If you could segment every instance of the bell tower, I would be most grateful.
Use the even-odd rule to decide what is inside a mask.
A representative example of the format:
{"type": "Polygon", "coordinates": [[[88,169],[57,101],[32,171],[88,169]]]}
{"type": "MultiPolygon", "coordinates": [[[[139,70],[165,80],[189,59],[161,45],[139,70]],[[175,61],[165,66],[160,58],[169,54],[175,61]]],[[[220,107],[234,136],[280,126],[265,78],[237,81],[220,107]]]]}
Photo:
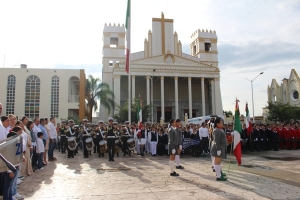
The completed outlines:
{"type": "MultiPolygon", "coordinates": [[[[111,90],[114,90],[114,81],[113,72],[115,67],[118,67],[119,62],[125,62],[125,35],[126,33],[124,25],[116,24],[118,25],[114,24],[112,25],[111,23],[107,24],[105,23],[103,31],[103,36],[102,40],[103,40],[102,63],[102,82],[104,82],[108,84],[111,90]]],[[[106,109],[102,106],[100,104],[100,118],[103,120],[107,120],[107,117],[108,118],[106,109]]],[[[112,111],[110,115],[114,114],[113,113],[112,111]]]]}
{"type": "Polygon", "coordinates": [[[206,32],[203,28],[202,30],[198,29],[191,35],[190,54],[195,57],[200,58],[201,62],[211,65],[215,67],[218,67],[218,56],[217,43],[218,37],[217,39],[216,31],[208,31],[206,28],[206,32]]]}

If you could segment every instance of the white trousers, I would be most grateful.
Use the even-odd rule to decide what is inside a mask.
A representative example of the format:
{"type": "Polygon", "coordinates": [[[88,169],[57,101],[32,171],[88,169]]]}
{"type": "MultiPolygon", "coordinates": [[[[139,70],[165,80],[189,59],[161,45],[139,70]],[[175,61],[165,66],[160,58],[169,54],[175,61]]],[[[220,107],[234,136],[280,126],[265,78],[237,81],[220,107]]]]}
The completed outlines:
{"type": "Polygon", "coordinates": [[[157,142],[155,141],[156,142],[151,142],[151,153],[152,155],[156,155],[157,147],[157,142]]]}
{"type": "Polygon", "coordinates": [[[149,153],[151,150],[150,142],[148,141],[146,141],[146,147],[145,147],[147,152],[149,153]]]}
{"type": "Polygon", "coordinates": [[[136,139],[135,142],[135,147],[138,155],[139,153],[140,155],[140,149],[138,143],[138,139],[136,139]]]}

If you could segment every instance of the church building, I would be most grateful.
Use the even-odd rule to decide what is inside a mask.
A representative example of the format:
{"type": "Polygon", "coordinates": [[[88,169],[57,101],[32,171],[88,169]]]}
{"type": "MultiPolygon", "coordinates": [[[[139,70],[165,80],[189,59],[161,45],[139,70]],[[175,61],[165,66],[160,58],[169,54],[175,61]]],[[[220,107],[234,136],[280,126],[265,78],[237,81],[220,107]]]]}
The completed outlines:
{"type": "Polygon", "coordinates": [[[282,80],[280,86],[275,79],[272,79],[271,85],[267,87],[268,97],[268,101],[273,103],[278,102],[284,103],[288,103],[291,105],[295,105],[299,106],[300,104],[299,92],[300,90],[300,79],[295,69],[292,69],[290,73],[289,79],[285,78],[282,80]]]}
{"type": "MultiPolygon", "coordinates": [[[[222,101],[220,87],[220,71],[218,64],[217,36],[215,31],[199,29],[192,33],[190,39],[190,54],[186,54],[182,52],[182,44],[177,33],[173,28],[174,19],[165,19],[163,12],[160,18],[152,18],[152,30],[149,30],[147,38],[144,41],[144,50],[130,54],[131,63],[130,67],[131,73],[131,99],[137,98],[140,96],[144,103],[153,105],[153,122],[159,122],[162,118],[165,122],[172,118],[184,120],[185,113],[190,118],[214,114],[219,115],[223,115],[222,101]]],[[[115,96],[115,102],[122,106],[128,99],[128,74],[126,73],[125,46],[126,31],[124,25],[109,24],[105,24],[103,32],[103,56],[102,81],[108,83],[114,92],[115,96]]],[[[108,116],[106,109],[102,106],[100,108],[100,119],[106,120],[108,116]]]]}

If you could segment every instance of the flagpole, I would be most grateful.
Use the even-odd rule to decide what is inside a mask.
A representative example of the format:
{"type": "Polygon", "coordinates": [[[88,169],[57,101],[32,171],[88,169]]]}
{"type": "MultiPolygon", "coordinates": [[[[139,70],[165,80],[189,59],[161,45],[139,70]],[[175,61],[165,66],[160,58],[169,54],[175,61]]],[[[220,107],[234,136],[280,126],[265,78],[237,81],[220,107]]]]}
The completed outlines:
{"type": "MultiPolygon", "coordinates": [[[[131,49],[131,44],[130,44],[129,43],[130,48],[130,52],[128,56],[129,67],[128,68],[128,120],[130,123],[131,125],[131,61],[130,57],[131,49]]],[[[129,2],[129,17],[130,15],[129,20],[129,29],[127,31],[129,30],[129,33],[126,34],[129,34],[129,42],[131,43],[131,16],[132,16],[131,13],[131,0],[129,2]]]]}

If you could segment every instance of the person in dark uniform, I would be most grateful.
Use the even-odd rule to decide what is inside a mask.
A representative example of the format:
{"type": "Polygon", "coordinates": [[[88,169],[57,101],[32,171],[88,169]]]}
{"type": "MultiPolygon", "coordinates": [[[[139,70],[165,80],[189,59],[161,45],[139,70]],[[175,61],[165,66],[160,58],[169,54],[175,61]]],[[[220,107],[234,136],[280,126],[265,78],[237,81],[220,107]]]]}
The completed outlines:
{"type": "Polygon", "coordinates": [[[83,152],[84,158],[88,158],[89,153],[86,147],[86,143],[85,141],[89,136],[90,138],[90,135],[88,125],[88,121],[87,119],[83,119],[83,125],[82,138],[83,148],[83,152]]]}
{"type": "Polygon", "coordinates": [[[241,136],[242,147],[242,151],[244,152],[248,151],[247,150],[246,146],[248,139],[247,131],[248,133],[246,126],[246,124],[243,124],[241,136]]]}
{"type": "Polygon", "coordinates": [[[74,121],[73,120],[69,120],[68,122],[68,126],[66,135],[67,143],[68,143],[67,147],[68,154],[67,158],[74,158],[74,152],[76,148],[76,146],[73,147],[75,148],[70,147],[70,144],[68,142],[68,139],[72,137],[74,137],[75,141],[76,139],[76,132],[73,126],[74,125],[74,121]]]}
{"type": "Polygon", "coordinates": [[[77,146],[76,144],[76,149],[74,150],[74,154],[75,156],[78,152],[78,147],[80,142],[80,138],[79,125],[74,125],[75,134],[76,140],[77,146]]]}
{"type": "Polygon", "coordinates": [[[278,145],[279,139],[278,133],[277,130],[278,130],[276,124],[272,124],[271,128],[272,132],[273,145],[271,146],[273,146],[273,150],[275,151],[279,151],[278,145]]]}
{"type": "Polygon", "coordinates": [[[102,153],[101,154],[100,149],[99,142],[105,139],[105,133],[106,129],[104,125],[104,121],[102,120],[101,119],[98,123],[99,128],[96,130],[96,132],[98,139],[99,143],[98,141],[98,147],[99,149],[97,150],[99,153],[99,157],[104,157],[104,153],[102,153]]]}
{"type": "MultiPolygon", "coordinates": [[[[247,146],[248,151],[254,152],[255,145],[254,147],[255,141],[255,136],[254,138],[253,128],[252,131],[249,132],[249,130],[247,130],[248,135],[248,139],[247,146]]],[[[252,126],[253,127],[255,128],[255,123],[253,123],[252,126]]]]}
{"type": "MultiPolygon", "coordinates": [[[[200,149],[200,144],[194,144],[191,146],[192,152],[192,156],[197,157],[199,156],[197,155],[201,154],[197,151],[200,149]]],[[[190,134],[190,139],[193,140],[201,142],[200,141],[200,137],[198,132],[196,128],[193,128],[193,131],[191,135],[190,134]]]]}
{"type": "Polygon", "coordinates": [[[260,129],[261,142],[261,146],[260,146],[263,151],[267,151],[267,140],[268,136],[267,135],[266,124],[262,124],[262,129],[260,129]]]}
{"type": "Polygon", "coordinates": [[[99,127],[96,123],[94,126],[93,124],[93,132],[92,130],[93,134],[93,140],[94,146],[93,153],[99,153],[100,148],[99,145],[99,141],[100,143],[99,138],[99,134],[98,129],[99,131],[99,127]]]}
{"type": "Polygon", "coordinates": [[[127,153],[130,157],[131,156],[131,152],[128,147],[127,141],[129,138],[130,137],[131,137],[129,130],[125,125],[123,125],[121,130],[120,131],[121,138],[122,144],[123,157],[125,157],[127,153]]]}
{"type": "Polygon", "coordinates": [[[162,127],[159,131],[158,140],[157,150],[157,154],[160,156],[163,156],[165,147],[164,140],[163,130],[162,127]]]}
{"type": "Polygon", "coordinates": [[[163,133],[165,148],[165,154],[169,156],[168,149],[168,135],[167,128],[164,128],[164,135],[163,133]]]}
{"type": "Polygon", "coordinates": [[[115,140],[117,139],[116,134],[117,131],[116,128],[113,127],[113,120],[114,122],[113,118],[109,117],[111,118],[108,119],[109,123],[107,131],[105,135],[105,138],[107,142],[109,158],[110,163],[112,161],[114,161],[115,147],[115,140]]]}
{"type": "Polygon", "coordinates": [[[261,138],[260,133],[259,124],[256,124],[256,127],[253,131],[254,138],[254,142],[255,150],[259,152],[261,151],[261,138]]]}
{"type": "Polygon", "coordinates": [[[66,135],[67,131],[66,121],[64,120],[60,123],[62,123],[60,128],[59,130],[61,138],[60,140],[61,152],[62,154],[66,153],[67,143],[66,135]]]}

